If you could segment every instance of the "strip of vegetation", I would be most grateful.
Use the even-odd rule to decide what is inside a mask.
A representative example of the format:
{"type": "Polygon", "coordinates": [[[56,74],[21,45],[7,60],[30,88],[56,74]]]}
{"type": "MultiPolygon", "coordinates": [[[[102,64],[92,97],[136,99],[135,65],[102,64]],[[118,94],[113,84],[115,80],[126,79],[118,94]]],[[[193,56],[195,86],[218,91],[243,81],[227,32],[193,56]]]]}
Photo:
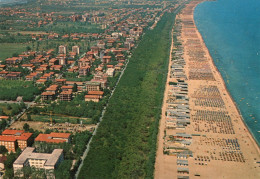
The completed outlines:
{"type": "Polygon", "coordinates": [[[41,89],[37,88],[39,87],[34,86],[33,82],[29,81],[25,81],[11,80],[13,81],[7,80],[0,80],[0,100],[16,100],[18,96],[22,96],[24,101],[31,101],[34,99],[35,95],[39,95],[41,93],[41,89]]]}
{"type": "Polygon", "coordinates": [[[147,32],[143,39],[140,43],[129,63],[124,75],[120,81],[114,94],[109,103],[105,115],[96,135],[94,136],[89,153],[84,162],[83,167],[78,178],[153,178],[154,164],[155,160],[157,135],[164,89],[166,80],[170,43],[170,32],[174,22],[175,14],[166,13],[155,29],[147,32]]]}

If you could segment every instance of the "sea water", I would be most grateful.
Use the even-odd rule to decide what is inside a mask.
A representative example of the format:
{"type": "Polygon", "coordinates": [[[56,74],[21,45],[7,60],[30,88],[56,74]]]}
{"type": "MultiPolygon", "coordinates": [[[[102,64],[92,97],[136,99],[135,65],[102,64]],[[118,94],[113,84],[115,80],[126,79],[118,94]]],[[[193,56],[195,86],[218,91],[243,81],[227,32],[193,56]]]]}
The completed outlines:
{"type": "Polygon", "coordinates": [[[244,120],[259,145],[260,139],[260,0],[218,0],[216,1],[207,1],[200,4],[195,8],[194,17],[196,25],[203,38],[218,69],[220,71],[228,89],[242,114],[244,120]]]}

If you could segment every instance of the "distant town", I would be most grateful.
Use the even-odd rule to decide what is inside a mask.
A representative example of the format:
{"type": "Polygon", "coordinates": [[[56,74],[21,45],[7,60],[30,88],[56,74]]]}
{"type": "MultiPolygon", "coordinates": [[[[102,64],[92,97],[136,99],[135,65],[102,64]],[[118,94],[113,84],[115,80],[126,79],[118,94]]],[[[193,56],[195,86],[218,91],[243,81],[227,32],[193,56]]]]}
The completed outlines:
{"type": "Polygon", "coordinates": [[[248,131],[233,101],[226,88],[221,75],[216,68],[193,19],[194,8],[205,0],[171,0],[167,1],[149,0],[29,0],[20,2],[14,1],[0,1],[0,179],[21,178],[59,179],[84,178],[175,178],[179,179],[200,178],[208,178],[248,176],[254,178],[259,170],[259,148],[248,131]],[[222,166],[226,166],[231,170],[227,170],[222,166]]]}

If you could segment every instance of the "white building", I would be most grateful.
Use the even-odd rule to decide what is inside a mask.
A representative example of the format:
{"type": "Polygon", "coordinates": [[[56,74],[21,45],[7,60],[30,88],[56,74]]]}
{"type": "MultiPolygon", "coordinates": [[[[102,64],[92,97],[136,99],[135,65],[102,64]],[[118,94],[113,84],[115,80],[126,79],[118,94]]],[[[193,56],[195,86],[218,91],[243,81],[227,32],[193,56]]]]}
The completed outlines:
{"type": "Polygon", "coordinates": [[[54,175],[54,169],[64,160],[63,155],[63,149],[54,149],[52,153],[51,154],[45,153],[37,153],[35,152],[35,148],[31,147],[27,147],[16,160],[13,164],[14,172],[15,176],[20,176],[20,178],[23,174],[22,171],[23,167],[29,166],[30,167],[34,167],[37,169],[44,169],[47,176],[47,178],[55,178],[54,175]]]}
{"type": "Polygon", "coordinates": [[[75,54],[79,55],[80,51],[79,47],[77,46],[73,46],[72,48],[72,52],[77,53],[75,54]]]}
{"type": "Polygon", "coordinates": [[[115,69],[113,68],[108,68],[106,74],[107,72],[107,74],[109,77],[113,77],[115,73],[115,69]]]}
{"type": "Polygon", "coordinates": [[[66,47],[62,45],[60,45],[59,48],[59,54],[66,54],[66,47]]]}

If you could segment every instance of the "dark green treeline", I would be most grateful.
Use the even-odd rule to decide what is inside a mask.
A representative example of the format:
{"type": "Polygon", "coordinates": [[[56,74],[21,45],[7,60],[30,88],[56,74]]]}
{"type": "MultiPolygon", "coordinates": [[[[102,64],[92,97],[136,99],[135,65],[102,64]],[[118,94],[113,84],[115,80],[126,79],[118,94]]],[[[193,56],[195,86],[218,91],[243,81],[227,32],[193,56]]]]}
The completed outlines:
{"type": "Polygon", "coordinates": [[[124,74],[117,87],[113,96],[110,101],[105,114],[104,119],[99,127],[97,134],[93,139],[90,150],[79,175],[79,179],[88,178],[108,179],[115,178],[153,178],[158,128],[161,112],[161,108],[168,67],[168,61],[170,50],[171,36],[171,30],[173,26],[175,17],[175,13],[166,13],[159,22],[154,30],[148,31],[139,44],[132,57],[124,74]]]}

